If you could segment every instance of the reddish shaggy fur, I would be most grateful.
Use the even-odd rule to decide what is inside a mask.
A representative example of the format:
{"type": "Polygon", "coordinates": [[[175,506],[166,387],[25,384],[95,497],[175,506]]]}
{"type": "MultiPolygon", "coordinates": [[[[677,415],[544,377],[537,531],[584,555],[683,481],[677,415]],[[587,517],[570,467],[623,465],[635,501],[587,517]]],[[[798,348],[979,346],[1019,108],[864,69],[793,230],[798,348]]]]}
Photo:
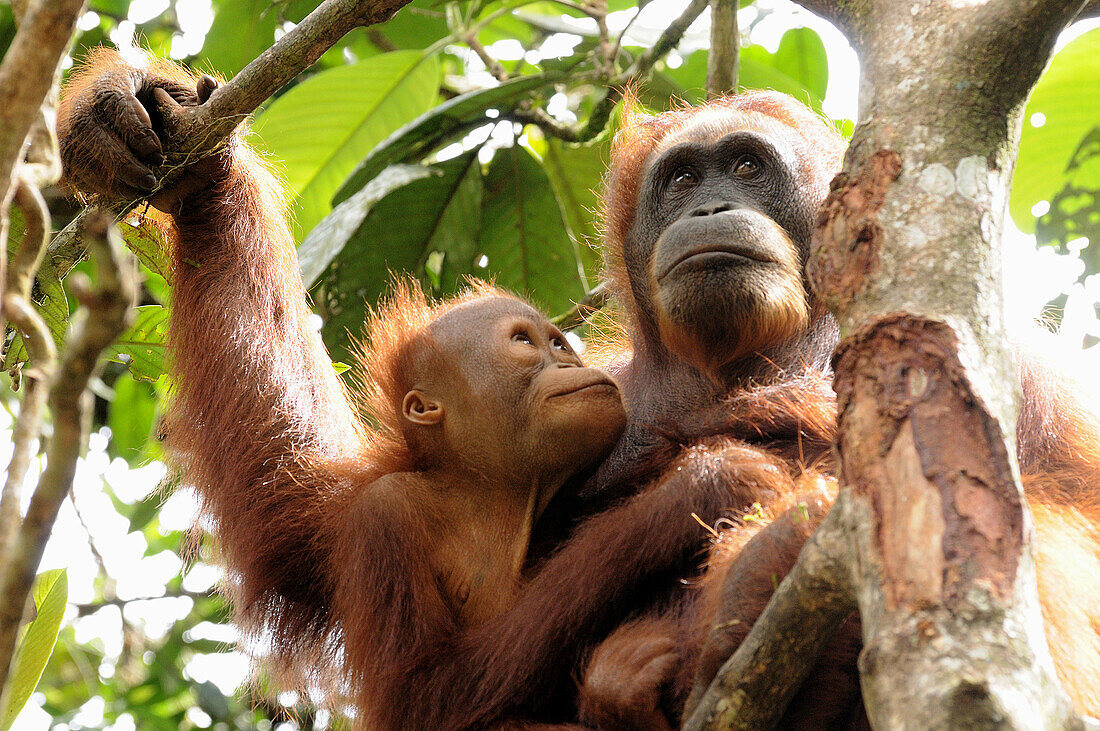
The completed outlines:
{"type": "MultiPolygon", "coordinates": [[[[374,428],[364,426],[312,329],[279,187],[248,149],[235,145],[216,158],[222,182],[191,204],[173,209],[175,297],[171,338],[177,384],[166,432],[175,463],[204,500],[205,514],[222,547],[231,595],[245,629],[270,636],[276,659],[311,682],[324,683],[334,703],[346,692],[361,710],[360,723],[405,728],[485,728],[513,717],[569,720],[573,675],[588,653],[626,621],[643,613],[675,620],[685,669],[695,665],[714,616],[734,616],[746,630],[765,603],[775,579],[787,573],[805,532],[785,532],[784,511],[804,498],[819,516],[828,500],[834,401],[822,373],[739,386],[715,398],[699,377],[680,385],[682,370],[634,372],[634,388],[679,405],[668,419],[632,414],[657,436],[607,482],[626,487],[622,501],[580,523],[558,550],[536,569],[516,604],[490,626],[457,631],[442,644],[406,628],[448,623],[433,576],[417,569],[416,549],[428,539],[406,531],[398,506],[360,499],[377,476],[410,464],[391,417],[400,380],[399,356],[413,327],[438,314],[405,292],[372,318],[377,333],[364,359],[374,380],[364,391],[364,411],[373,415],[374,428]],[[701,590],[685,592],[680,580],[697,574],[708,533],[702,526],[732,514],[701,590]]],[[[1065,389],[1025,363],[1019,456],[1040,534],[1039,576],[1051,645],[1061,674],[1082,709],[1098,714],[1097,681],[1100,567],[1096,486],[1100,477],[1100,429],[1065,389]]],[[[138,72],[102,52],[67,90],[59,121],[65,167],[78,183],[92,161],[113,178],[114,161],[102,161],[93,104],[124,75],[160,76],[167,85],[195,82],[172,69],[138,72]]],[[[617,259],[630,228],[642,169],[659,140],[700,113],[682,110],[630,124],[617,141],[605,206],[612,273],[624,301],[635,307],[617,259]]],[[[844,146],[808,111],[778,94],[761,92],[712,103],[755,129],[794,131],[815,154],[810,200],[820,201],[844,146]]],[[[834,641],[789,716],[859,717],[850,632],[834,641]],[[842,688],[843,709],[818,689],[842,688]]],[[[623,666],[609,698],[586,688],[592,714],[631,700],[638,668],[623,666]]],[[[673,716],[687,686],[670,678],[658,702],[673,716]]],[[[643,625],[658,633],[670,631],[664,621],[643,625]]],[[[610,641],[646,639],[624,631],[610,641]]]]}

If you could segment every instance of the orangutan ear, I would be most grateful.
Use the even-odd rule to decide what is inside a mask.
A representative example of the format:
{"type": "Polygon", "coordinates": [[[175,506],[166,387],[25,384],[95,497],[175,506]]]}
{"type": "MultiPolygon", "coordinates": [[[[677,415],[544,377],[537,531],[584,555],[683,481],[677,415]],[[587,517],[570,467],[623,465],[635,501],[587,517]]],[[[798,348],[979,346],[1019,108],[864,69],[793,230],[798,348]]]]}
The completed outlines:
{"type": "Polygon", "coordinates": [[[408,392],[402,402],[402,414],[410,423],[425,426],[434,426],[442,423],[444,416],[444,408],[442,403],[437,399],[431,397],[419,390],[415,389],[408,392]]]}

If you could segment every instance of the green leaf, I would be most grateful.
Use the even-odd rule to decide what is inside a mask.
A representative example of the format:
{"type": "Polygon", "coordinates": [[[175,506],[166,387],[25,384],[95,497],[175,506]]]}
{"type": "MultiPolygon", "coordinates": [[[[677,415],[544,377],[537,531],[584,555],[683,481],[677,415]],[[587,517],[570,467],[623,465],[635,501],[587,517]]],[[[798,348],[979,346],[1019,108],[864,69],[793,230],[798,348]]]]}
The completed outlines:
{"type": "Polygon", "coordinates": [[[522,77],[491,88],[467,93],[440,104],[395,132],[373,149],[368,157],[359,164],[335,194],[332,203],[337,204],[347,199],[388,166],[416,159],[428,153],[448,137],[474,126],[491,122],[485,116],[485,111],[494,108],[511,108],[519,99],[528,97],[533,91],[550,86],[561,78],[556,75],[537,75],[522,77]]]}
{"type": "Polygon", "coordinates": [[[68,591],[66,570],[60,569],[44,572],[37,577],[33,590],[33,598],[36,611],[36,617],[23,628],[14,657],[7,692],[7,701],[0,715],[0,731],[8,730],[36,687],[53,650],[66,606],[68,591]]]}
{"type": "Polygon", "coordinates": [[[498,284],[530,298],[545,311],[559,311],[585,294],[584,275],[549,180],[542,167],[529,151],[517,145],[497,151],[484,179],[485,197],[478,253],[488,258],[488,269],[498,284]]]}
{"type": "MultiPolygon", "coordinates": [[[[820,103],[826,93],[828,82],[828,62],[825,47],[818,33],[808,27],[790,29],[784,33],[772,61],[775,70],[794,80],[811,95],[810,100],[820,103]]],[[[808,102],[804,97],[801,101],[808,102]]]]}
{"type": "Polygon", "coordinates": [[[299,84],[277,99],[256,120],[253,131],[259,145],[285,164],[286,180],[295,193],[295,232],[299,240],[330,211],[332,194],[355,166],[387,135],[432,107],[436,98],[440,72],[438,59],[412,51],[402,51],[376,56],[364,62],[325,70],[299,84]]]}
{"type": "Polygon", "coordinates": [[[299,266],[306,288],[312,286],[359,228],[374,205],[390,193],[416,180],[433,175],[433,168],[417,165],[395,165],[386,169],[352,197],[339,204],[311,230],[298,249],[299,266]]]}
{"type": "Polygon", "coordinates": [[[228,78],[233,76],[274,43],[274,34],[280,17],[271,0],[214,0],[214,20],[205,38],[201,56],[211,65],[214,70],[228,78]]]}
{"type": "Polygon", "coordinates": [[[597,221],[602,181],[607,168],[610,152],[610,136],[603,136],[597,143],[585,145],[570,144],[554,139],[547,140],[532,134],[532,147],[542,157],[543,169],[551,183],[583,266],[588,287],[595,286],[598,281],[601,259],[597,221]]]}
{"type": "MultiPolygon", "coordinates": [[[[1036,223],[1030,209],[1041,201],[1049,201],[1054,206],[1056,196],[1066,187],[1089,190],[1100,190],[1100,165],[1083,165],[1079,151],[1086,152],[1082,145],[1097,126],[1100,115],[1100,29],[1094,29],[1077,38],[1056,54],[1032,94],[1026,108],[1020,147],[1011,193],[1009,210],[1016,225],[1025,232],[1035,231],[1036,223]],[[1032,121],[1036,114],[1045,115],[1045,123],[1036,128],[1032,121]],[[1075,154],[1079,163],[1074,166],[1075,154]]],[[[1100,243],[1092,240],[1093,247],[1100,243]]]]}
{"type": "Polygon", "coordinates": [[[164,279],[167,283],[171,284],[171,273],[166,254],[169,245],[162,232],[154,225],[140,222],[136,224],[128,222],[122,222],[118,225],[127,246],[135,255],[144,266],[164,279]]]}
{"type": "Polygon", "coordinates": [[[480,223],[481,174],[476,150],[454,159],[428,167],[429,175],[416,178],[377,201],[367,212],[362,224],[348,239],[321,278],[326,319],[323,335],[333,357],[340,358],[347,352],[349,334],[359,336],[365,317],[365,305],[374,302],[385,289],[391,272],[410,272],[427,284],[426,265],[432,252],[442,252],[445,260],[451,260],[447,275],[454,279],[460,274],[472,271],[480,223]]]}
{"type": "Polygon", "coordinates": [[[170,309],[157,305],[137,306],[134,323],[112,344],[116,354],[111,360],[126,364],[130,372],[135,378],[154,381],[164,372],[165,342],[168,326],[170,309]]]}
{"type": "Polygon", "coordinates": [[[108,425],[111,430],[111,439],[109,445],[109,451],[112,456],[120,456],[132,464],[140,461],[145,455],[145,445],[152,435],[156,408],[156,394],[151,384],[130,378],[120,377],[114,382],[114,397],[111,401],[108,417],[108,425]]]}
{"type": "Polygon", "coordinates": [[[424,49],[446,36],[449,32],[443,11],[443,4],[435,0],[414,0],[410,4],[401,9],[395,17],[385,23],[371,27],[399,49],[424,49]]]}

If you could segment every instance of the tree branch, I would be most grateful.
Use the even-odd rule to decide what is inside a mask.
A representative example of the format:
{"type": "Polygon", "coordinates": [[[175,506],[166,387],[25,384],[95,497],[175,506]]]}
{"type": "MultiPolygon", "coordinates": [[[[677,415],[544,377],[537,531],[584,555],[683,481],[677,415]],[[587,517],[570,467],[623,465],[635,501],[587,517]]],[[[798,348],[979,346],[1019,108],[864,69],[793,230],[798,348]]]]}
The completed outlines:
{"type": "Polygon", "coordinates": [[[31,305],[30,292],[32,282],[49,238],[49,210],[37,187],[21,176],[17,184],[14,201],[22,211],[25,222],[24,237],[8,272],[7,290],[3,298],[3,313],[25,338],[29,359],[22,372],[24,377],[24,391],[19,413],[12,434],[13,451],[0,498],[0,573],[1,577],[18,529],[22,486],[32,455],[32,446],[39,435],[49,380],[53,372],[56,355],[54,341],[44,321],[31,305]]]}
{"type": "Polygon", "coordinates": [[[738,80],[739,58],[739,33],[737,19],[739,4],[738,0],[711,0],[711,26],[706,87],[708,99],[736,92],[738,80]]]}
{"type": "Polygon", "coordinates": [[[32,498],[3,580],[3,590],[0,594],[0,688],[5,686],[14,649],[17,630],[46,544],[61,504],[71,488],[77,460],[85,438],[86,387],[102,353],[129,324],[138,292],[134,262],[127,254],[120,235],[108,217],[102,216],[89,221],[85,234],[97,268],[98,286],[94,291],[82,278],[70,282],[71,291],[87,310],[76,323],[66,345],[59,369],[49,391],[49,401],[54,419],[54,432],[47,449],[47,464],[32,498]]]}
{"type": "Polygon", "coordinates": [[[686,708],[694,709],[682,728],[686,731],[772,728],[779,722],[789,703],[813,667],[824,645],[856,607],[849,565],[851,551],[842,515],[844,508],[842,496],[802,550],[794,567],[781,583],[767,606],[735,653],[722,667],[701,699],[690,699],[686,708]]]}
{"type": "Polygon", "coordinates": [[[564,330],[571,330],[583,324],[591,313],[602,308],[610,298],[610,293],[606,283],[601,281],[568,311],[552,319],[555,325],[564,330]]]}

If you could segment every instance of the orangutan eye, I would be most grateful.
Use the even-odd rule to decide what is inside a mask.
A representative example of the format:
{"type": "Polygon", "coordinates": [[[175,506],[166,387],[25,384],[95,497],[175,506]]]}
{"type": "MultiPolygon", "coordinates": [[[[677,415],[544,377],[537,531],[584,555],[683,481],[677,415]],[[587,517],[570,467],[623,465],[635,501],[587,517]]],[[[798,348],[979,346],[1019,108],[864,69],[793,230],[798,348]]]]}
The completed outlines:
{"type": "Polygon", "coordinates": [[[572,351],[571,350],[564,338],[559,336],[551,338],[551,344],[554,349],[562,351],[567,353],[572,351]]]}
{"type": "Polygon", "coordinates": [[[524,331],[516,331],[511,337],[511,341],[521,343],[528,345],[532,345],[532,341],[529,335],[524,331]]]}
{"type": "Polygon", "coordinates": [[[742,155],[735,163],[733,169],[733,175],[738,178],[745,179],[750,179],[756,177],[761,172],[762,166],[758,158],[752,155],[742,155]]]}
{"type": "Polygon", "coordinates": [[[680,166],[673,171],[669,178],[670,183],[680,186],[689,186],[694,185],[699,182],[699,177],[696,171],[692,168],[688,166],[680,166]]]}

